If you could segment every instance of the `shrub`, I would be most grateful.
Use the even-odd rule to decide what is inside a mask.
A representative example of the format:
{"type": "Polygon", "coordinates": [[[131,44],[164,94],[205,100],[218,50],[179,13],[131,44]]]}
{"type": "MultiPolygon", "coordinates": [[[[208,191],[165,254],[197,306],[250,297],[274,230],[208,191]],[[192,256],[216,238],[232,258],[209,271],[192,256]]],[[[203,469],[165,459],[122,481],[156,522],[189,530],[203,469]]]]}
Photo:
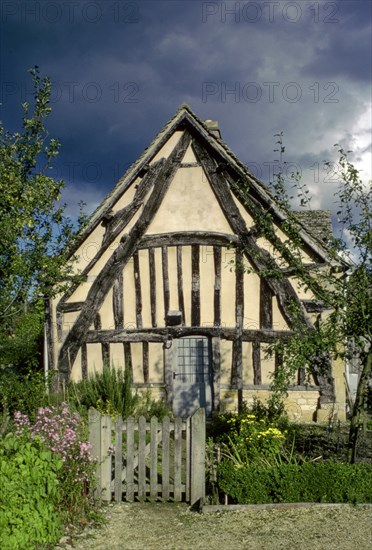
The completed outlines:
{"type": "Polygon", "coordinates": [[[16,435],[20,435],[32,441],[40,440],[44,446],[62,461],[62,466],[58,472],[58,477],[61,487],[61,497],[60,506],[66,520],[76,522],[79,518],[84,518],[91,506],[88,493],[89,489],[94,483],[94,476],[95,462],[91,454],[91,445],[84,438],[84,427],[78,413],[71,412],[67,403],[62,403],[60,407],[39,408],[35,423],[32,424],[27,416],[19,412],[15,413],[14,420],[16,428],[16,435]]]}
{"type": "Polygon", "coordinates": [[[0,413],[13,415],[16,410],[26,414],[33,420],[36,414],[37,408],[48,404],[49,399],[46,386],[46,382],[44,372],[34,372],[30,371],[26,374],[17,372],[13,367],[4,367],[0,369],[0,413]]]}
{"type": "Polygon", "coordinates": [[[224,461],[218,468],[218,484],[220,489],[240,504],[251,504],[285,502],[291,502],[368,503],[372,503],[372,465],[363,464],[355,465],[333,462],[293,464],[281,464],[276,467],[265,467],[254,465],[238,468],[230,462],[224,461]]]}
{"type": "Polygon", "coordinates": [[[292,453],[287,451],[284,446],[286,439],[286,433],[278,428],[275,424],[270,422],[266,416],[259,418],[254,414],[247,412],[243,412],[238,415],[232,416],[226,421],[225,433],[219,437],[222,455],[230,460],[237,465],[246,465],[252,463],[267,464],[275,464],[294,459],[292,453]]]}
{"type": "Polygon", "coordinates": [[[58,482],[63,463],[60,458],[44,447],[40,439],[28,440],[21,436],[10,433],[0,441],[0,547],[4,550],[26,550],[46,544],[50,545],[57,543],[62,533],[62,517],[58,510],[61,499],[61,486],[58,482]]]}
{"type": "Polygon", "coordinates": [[[148,420],[150,420],[152,416],[156,416],[159,420],[163,420],[164,417],[172,414],[164,400],[154,400],[152,397],[151,390],[146,390],[146,392],[139,397],[134,413],[135,417],[144,416],[148,420]]]}
{"type": "Polygon", "coordinates": [[[138,402],[138,397],[132,395],[130,372],[127,367],[124,372],[120,369],[104,367],[102,373],[95,373],[86,380],[71,384],[70,389],[70,394],[75,402],[79,405],[83,405],[87,410],[91,407],[95,408],[102,414],[108,414],[113,417],[121,415],[124,419],[134,413],[135,407],[138,402]]]}

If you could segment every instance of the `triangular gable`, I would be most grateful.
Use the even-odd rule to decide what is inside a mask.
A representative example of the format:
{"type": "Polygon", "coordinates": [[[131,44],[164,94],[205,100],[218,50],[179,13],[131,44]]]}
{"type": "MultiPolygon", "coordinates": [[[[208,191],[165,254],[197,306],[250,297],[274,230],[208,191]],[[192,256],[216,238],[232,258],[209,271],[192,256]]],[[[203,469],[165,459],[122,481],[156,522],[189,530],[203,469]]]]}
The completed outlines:
{"type": "MultiPolygon", "coordinates": [[[[222,140],[211,131],[207,127],[193,112],[187,104],[182,104],[173,118],[164,127],[149,146],[133,165],[127,171],[93,214],[81,234],[79,242],[83,241],[104,219],[108,215],[115,204],[125,191],[131,186],[135,179],[155,161],[159,159],[159,154],[161,150],[177,131],[186,127],[196,136],[213,152],[220,165],[224,165],[230,175],[234,174],[234,181],[244,180],[249,182],[250,194],[266,208],[268,207],[279,224],[286,219],[286,213],[280,209],[264,184],[263,184],[249,172],[247,168],[234,154],[222,140]]],[[[300,232],[300,236],[305,244],[323,261],[329,261],[326,249],[303,228],[300,232]]],[[[234,193],[239,201],[244,204],[241,194],[237,188],[232,188],[234,193]]],[[[193,162],[193,160],[187,160],[187,156],[191,154],[189,146],[184,162],[193,162]]]]}
{"type": "MultiPolygon", "coordinates": [[[[211,204],[225,225],[220,227],[213,226],[214,231],[221,234],[228,232],[239,242],[249,260],[258,272],[266,269],[269,264],[269,253],[259,247],[242,213],[242,208],[247,210],[237,182],[248,177],[253,198],[265,207],[270,208],[279,224],[286,217],[278,208],[273,199],[260,183],[255,180],[221,140],[208,130],[187,106],[182,107],[135,164],[127,172],[93,215],[81,236],[84,241],[101,222],[107,225],[101,248],[85,270],[85,275],[103,253],[112,250],[89,290],[85,301],[81,303],[81,311],[77,320],[67,336],[60,350],[59,361],[60,372],[68,377],[69,367],[73,364],[87,332],[94,319],[94,312],[98,311],[123,267],[138,249],[142,240],[154,234],[166,234],[178,228],[158,224],[159,220],[166,217],[169,201],[181,191],[176,187],[183,184],[182,179],[188,170],[190,174],[194,171],[199,173],[199,188],[191,191],[194,196],[201,188],[210,195],[204,199],[211,204]],[[131,202],[119,210],[114,206],[135,182],[139,182],[131,202]],[[113,241],[119,239],[118,246],[110,249],[113,241]],[[125,230],[132,221],[130,230],[125,230]]],[[[267,283],[277,299],[282,312],[287,321],[291,322],[289,302],[296,301],[302,309],[304,325],[311,326],[293,288],[287,278],[280,281],[268,279],[267,283]]],[[[303,231],[303,241],[321,260],[326,261],[326,251],[303,231]]],[[[186,216],[184,211],[180,231],[196,230],[203,231],[202,227],[192,228],[185,224],[186,216]]],[[[65,303],[71,293],[65,295],[59,303],[65,303]]],[[[205,227],[207,234],[211,228],[205,227]]]]}

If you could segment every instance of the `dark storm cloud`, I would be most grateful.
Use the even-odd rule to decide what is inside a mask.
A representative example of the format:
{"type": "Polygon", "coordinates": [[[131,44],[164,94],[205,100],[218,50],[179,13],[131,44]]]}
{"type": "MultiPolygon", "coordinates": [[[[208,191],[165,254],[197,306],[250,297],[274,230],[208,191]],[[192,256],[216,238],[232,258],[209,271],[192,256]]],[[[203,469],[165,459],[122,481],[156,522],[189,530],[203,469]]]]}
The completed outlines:
{"type": "MultiPolygon", "coordinates": [[[[75,203],[85,198],[91,211],[185,100],[201,118],[219,119],[223,137],[233,150],[265,180],[269,179],[269,163],[275,158],[273,133],[285,131],[289,159],[300,158],[300,163],[315,158],[337,141],[348,136],[352,142],[368,130],[359,122],[368,110],[370,51],[368,46],[369,24],[367,2],[299,2],[252,2],[152,1],[44,2],[2,2],[0,50],[2,118],[6,127],[15,128],[20,120],[19,103],[30,98],[30,81],[26,69],[36,64],[53,80],[52,106],[53,112],[48,124],[51,135],[59,137],[62,145],[56,173],[68,182],[66,201],[75,203]]],[[[331,197],[314,181],[314,191],[328,203],[331,197]]]]}

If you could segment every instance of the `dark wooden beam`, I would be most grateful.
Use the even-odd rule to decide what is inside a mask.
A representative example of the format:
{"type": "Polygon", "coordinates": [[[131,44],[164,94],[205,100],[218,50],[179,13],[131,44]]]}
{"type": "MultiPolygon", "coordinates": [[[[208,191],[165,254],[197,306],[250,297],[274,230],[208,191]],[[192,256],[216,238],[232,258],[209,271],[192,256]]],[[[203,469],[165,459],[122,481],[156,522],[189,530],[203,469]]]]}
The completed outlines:
{"type": "Polygon", "coordinates": [[[81,348],[81,370],[82,380],[86,380],[88,377],[88,368],[87,349],[87,344],[85,343],[84,342],[81,348]]]}
{"type": "Polygon", "coordinates": [[[213,246],[214,268],[214,274],[215,278],[214,283],[214,326],[221,326],[221,246],[213,246]]]}
{"type": "Polygon", "coordinates": [[[150,248],[148,252],[149,254],[149,263],[150,285],[150,297],[151,317],[152,327],[157,327],[157,315],[156,292],[156,280],[155,257],[155,252],[153,248],[150,248]]]}
{"type": "Polygon", "coordinates": [[[149,380],[149,343],[147,342],[143,342],[143,347],[142,345],[143,353],[143,371],[144,383],[147,383],[149,380]]]}
{"type": "Polygon", "coordinates": [[[236,331],[236,338],[233,347],[233,361],[235,364],[235,379],[236,387],[238,390],[238,410],[241,411],[242,401],[242,386],[243,382],[242,377],[242,340],[244,311],[244,276],[243,255],[240,249],[238,248],[235,253],[235,292],[236,296],[235,305],[236,331]]]}
{"type": "Polygon", "coordinates": [[[97,312],[94,317],[94,326],[95,330],[101,330],[102,328],[101,316],[99,312],[97,312]]]}
{"type": "Polygon", "coordinates": [[[328,309],[330,309],[329,306],[325,305],[323,301],[317,300],[302,300],[302,302],[305,308],[308,313],[320,313],[328,309]]]}
{"type": "MultiPolygon", "coordinates": [[[[234,201],[226,179],[222,174],[216,172],[217,163],[201,145],[194,139],[192,146],[195,155],[202,165],[205,172],[222,210],[225,214],[234,232],[238,235],[245,254],[252,264],[257,272],[264,271],[273,266],[274,260],[267,251],[259,247],[247,227],[243,218],[240,213],[238,208],[234,201]]],[[[291,327],[298,321],[302,323],[305,328],[313,330],[313,326],[307,317],[304,309],[295,291],[289,281],[285,279],[279,281],[273,278],[267,278],[266,280],[273,293],[277,296],[279,306],[285,318],[291,327]],[[299,315],[294,320],[291,310],[294,302],[299,307],[299,315]]]]}
{"type": "Polygon", "coordinates": [[[80,311],[82,309],[84,302],[80,301],[81,302],[60,302],[57,306],[57,310],[64,313],[80,311]]]}
{"type": "Polygon", "coordinates": [[[110,344],[106,342],[103,342],[102,345],[102,357],[103,367],[110,368],[110,344]]]}
{"type": "Polygon", "coordinates": [[[136,314],[136,324],[138,328],[142,328],[142,305],[141,282],[138,251],[136,251],[133,256],[134,264],[134,280],[135,292],[136,314]]]}
{"type": "Polygon", "coordinates": [[[262,276],[260,279],[260,298],[259,307],[260,309],[259,314],[260,324],[260,328],[265,329],[272,329],[273,317],[272,304],[272,300],[273,294],[270,287],[262,276]]]}
{"type": "Polygon", "coordinates": [[[63,313],[57,309],[56,312],[56,320],[57,338],[60,343],[62,341],[63,333],[63,313]]]}
{"type": "Polygon", "coordinates": [[[262,385],[261,362],[260,343],[258,340],[254,340],[252,346],[252,357],[253,369],[254,381],[254,385],[262,385]]]}
{"type": "Polygon", "coordinates": [[[146,248],[168,246],[187,246],[196,245],[219,246],[229,246],[239,244],[240,240],[236,235],[213,232],[191,231],[189,232],[185,231],[183,232],[178,232],[163,234],[145,235],[139,242],[138,248],[141,249],[146,248]]]}
{"type": "Polygon", "coordinates": [[[199,245],[192,245],[192,280],[191,303],[191,326],[200,326],[200,249],[199,245]]]}
{"type": "MultiPolygon", "coordinates": [[[[142,329],[129,329],[120,331],[116,330],[91,330],[87,332],[86,339],[87,343],[97,343],[108,342],[112,343],[129,342],[140,342],[144,341],[153,342],[167,342],[167,338],[180,338],[188,336],[198,336],[217,337],[225,340],[234,341],[237,337],[237,330],[217,327],[209,327],[205,326],[195,327],[188,327],[173,327],[142,329]]],[[[287,340],[294,334],[290,331],[242,330],[242,341],[270,343],[278,339],[287,340]]]]}
{"type": "Polygon", "coordinates": [[[117,278],[114,282],[113,289],[113,311],[115,327],[117,329],[122,329],[124,325],[124,318],[123,295],[123,273],[124,272],[120,271],[117,278]]]}
{"type": "Polygon", "coordinates": [[[170,306],[170,291],[169,284],[168,261],[168,250],[167,246],[162,246],[162,269],[163,285],[164,307],[164,319],[166,319],[170,306]]]}
{"type": "Polygon", "coordinates": [[[182,246],[177,246],[177,274],[178,296],[178,304],[179,310],[182,314],[182,325],[185,326],[185,308],[184,301],[183,282],[183,278],[182,255],[182,246]]]}
{"type": "MultiPolygon", "coordinates": [[[[152,185],[159,175],[166,160],[161,159],[150,168],[138,186],[132,202],[111,217],[104,236],[103,241],[92,259],[88,263],[82,272],[82,276],[87,276],[91,270],[96,264],[106,250],[109,245],[112,244],[119,234],[124,230],[126,226],[143,203],[145,197],[152,185]]],[[[61,299],[60,304],[64,303],[72,294],[78,285],[78,283],[71,286],[61,299]]]]}
{"type": "Polygon", "coordinates": [[[132,359],[131,346],[129,341],[125,341],[124,344],[124,349],[125,365],[125,369],[129,368],[131,382],[133,382],[133,368],[132,359]]]}
{"type": "Polygon", "coordinates": [[[69,378],[70,366],[74,363],[77,354],[96,313],[102,305],[105,298],[114,281],[129,259],[135,252],[138,242],[149,226],[163,199],[190,143],[190,135],[185,131],[172,152],[161,168],[154,182],[153,190],[143,209],[142,214],[133,227],[125,241],[121,242],[94,281],[90,289],[86,300],[78,318],[66,338],[60,350],[58,363],[61,381],[67,382],[69,378]]]}

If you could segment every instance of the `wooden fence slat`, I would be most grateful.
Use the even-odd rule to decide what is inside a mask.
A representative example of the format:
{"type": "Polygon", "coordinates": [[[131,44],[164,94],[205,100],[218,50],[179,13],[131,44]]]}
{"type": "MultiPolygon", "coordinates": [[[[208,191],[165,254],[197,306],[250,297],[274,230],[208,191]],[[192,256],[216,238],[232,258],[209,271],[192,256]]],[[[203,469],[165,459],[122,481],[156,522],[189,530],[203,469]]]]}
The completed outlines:
{"type": "Polygon", "coordinates": [[[138,426],[139,447],[138,458],[138,497],[140,501],[145,499],[146,495],[146,465],[145,461],[146,457],[146,421],[145,417],[141,416],[139,417],[138,426]]]}
{"type": "Polygon", "coordinates": [[[101,497],[103,501],[110,502],[111,500],[111,477],[112,461],[112,457],[109,451],[109,448],[111,444],[111,432],[112,426],[111,417],[107,415],[101,416],[101,497]]]}
{"type": "Polygon", "coordinates": [[[90,407],[89,412],[89,441],[92,447],[92,456],[97,459],[96,472],[97,487],[95,491],[95,496],[100,497],[101,491],[101,414],[96,410],[90,407]]]}
{"type": "Polygon", "coordinates": [[[190,418],[187,418],[186,423],[186,463],[185,468],[186,466],[185,485],[185,493],[186,502],[189,502],[190,498],[190,481],[191,447],[191,439],[190,422],[190,418]]]}
{"type": "Polygon", "coordinates": [[[122,446],[123,424],[122,416],[118,416],[116,420],[115,431],[116,431],[115,448],[115,473],[114,484],[115,502],[121,502],[122,498],[122,479],[121,475],[122,471],[122,446]]]}
{"type": "Polygon", "coordinates": [[[169,499],[169,451],[170,447],[169,445],[170,425],[170,421],[169,417],[164,417],[162,425],[162,499],[166,501],[169,499]]]}
{"type": "Polygon", "coordinates": [[[150,492],[151,500],[156,500],[158,495],[157,494],[157,483],[158,473],[157,469],[158,465],[158,446],[157,442],[158,424],[158,419],[152,416],[150,425],[151,431],[151,437],[150,460],[150,492]]]}
{"type": "Polygon", "coordinates": [[[174,423],[174,442],[175,446],[174,455],[174,501],[179,503],[182,499],[181,488],[181,480],[182,458],[182,420],[180,417],[176,417],[174,423]]]}
{"type": "Polygon", "coordinates": [[[126,422],[126,475],[125,479],[126,483],[126,500],[130,502],[134,501],[134,469],[133,465],[134,455],[134,417],[129,417],[126,422]]]}
{"type": "Polygon", "coordinates": [[[191,459],[191,484],[190,505],[193,505],[199,501],[203,502],[205,497],[205,446],[206,442],[205,427],[205,409],[198,409],[191,418],[191,438],[192,442],[191,459]]]}

